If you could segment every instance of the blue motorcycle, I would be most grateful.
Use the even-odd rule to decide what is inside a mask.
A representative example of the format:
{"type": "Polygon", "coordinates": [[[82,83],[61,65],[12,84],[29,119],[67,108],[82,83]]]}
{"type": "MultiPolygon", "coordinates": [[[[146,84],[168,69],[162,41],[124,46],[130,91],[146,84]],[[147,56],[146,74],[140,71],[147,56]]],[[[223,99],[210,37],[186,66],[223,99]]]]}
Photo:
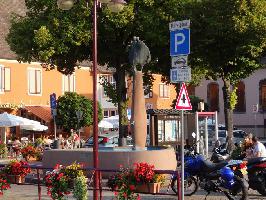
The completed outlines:
{"type": "Polygon", "coordinates": [[[226,197],[230,200],[248,200],[248,184],[244,177],[246,176],[242,169],[233,168],[238,171],[234,171],[228,162],[213,163],[207,160],[202,156],[198,155],[193,157],[187,157],[185,163],[185,179],[189,179],[192,177],[197,180],[198,185],[207,192],[207,196],[212,192],[217,192],[224,193],[226,197]]]}

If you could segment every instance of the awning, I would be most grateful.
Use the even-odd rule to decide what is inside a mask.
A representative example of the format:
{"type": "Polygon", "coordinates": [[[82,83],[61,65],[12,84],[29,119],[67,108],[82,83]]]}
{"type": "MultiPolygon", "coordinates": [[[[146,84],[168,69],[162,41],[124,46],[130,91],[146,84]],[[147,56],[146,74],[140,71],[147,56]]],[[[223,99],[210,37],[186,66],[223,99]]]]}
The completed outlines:
{"type": "Polygon", "coordinates": [[[51,121],[52,119],[51,110],[49,106],[25,106],[24,109],[28,112],[29,112],[46,122],[46,123],[51,121]]]}

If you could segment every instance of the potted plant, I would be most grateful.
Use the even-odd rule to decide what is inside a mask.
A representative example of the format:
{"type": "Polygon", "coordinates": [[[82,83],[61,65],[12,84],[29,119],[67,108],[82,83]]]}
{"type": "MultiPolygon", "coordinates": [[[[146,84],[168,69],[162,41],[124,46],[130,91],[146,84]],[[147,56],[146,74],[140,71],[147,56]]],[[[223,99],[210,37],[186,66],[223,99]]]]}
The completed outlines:
{"type": "Polygon", "coordinates": [[[64,196],[69,194],[73,188],[74,196],[74,197],[78,199],[79,200],[85,200],[87,196],[87,182],[82,170],[83,165],[75,162],[67,167],[57,164],[52,172],[48,171],[44,179],[45,183],[47,187],[47,193],[52,199],[56,199],[60,200],[64,199],[64,196]]]}
{"type": "Polygon", "coordinates": [[[147,163],[141,162],[143,163],[135,163],[134,166],[134,176],[136,180],[136,190],[137,192],[150,193],[158,193],[160,189],[161,182],[157,182],[159,176],[155,174],[154,167],[154,165],[150,165],[147,163]]]}
{"type": "Polygon", "coordinates": [[[59,200],[63,200],[65,195],[71,194],[70,193],[70,189],[68,186],[68,177],[61,171],[62,167],[63,166],[58,165],[57,164],[53,171],[48,171],[46,174],[45,179],[44,177],[45,184],[47,187],[47,194],[53,199],[59,200]]]}
{"type": "Polygon", "coordinates": [[[111,188],[112,191],[115,191],[115,196],[120,200],[136,200],[140,199],[139,195],[137,195],[135,194],[136,186],[135,188],[136,181],[134,177],[134,175],[133,170],[128,168],[123,168],[121,165],[120,168],[120,172],[117,173],[109,177],[107,184],[107,186],[111,188]]]}
{"type": "Polygon", "coordinates": [[[37,151],[36,148],[31,145],[28,145],[26,146],[21,149],[21,153],[24,159],[28,162],[30,160],[35,159],[36,161],[36,155],[37,151]]]}
{"type": "Polygon", "coordinates": [[[7,182],[6,177],[2,176],[0,176],[0,196],[3,195],[5,189],[6,190],[10,188],[10,184],[7,182]]]}
{"type": "Polygon", "coordinates": [[[8,181],[10,181],[12,183],[23,183],[25,180],[25,176],[31,171],[29,166],[27,162],[24,161],[12,160],[4,167],[2,172],[6,175],[8,181]]]}
{"type": "Polygon", "coordinates": [[[87,182],[87,178],[83,175],[81,175],[77,177],[74,180],[74,185],[73,194],[74,198],[76,198],[78,200],[87,200],[88,198],[87,182]]]}
{"type": "Polygon", "coordinates": [[[72,188],[74,187],[74,179],[80,176],[83,176],[84,175],[82,169],[83,165],[75,162],[73,163],[72,164],[65,167],[62,167],[61,170],[68,178],[69,187],[72,188]]]}
{"type": "Polygon", "coordinates": [[[37,147],[41,147],[42,146],[44,142],[42,138],[37,138],[35,141],[36,148],[37,147]]]}
{"type": "Polygon", "coordinates": [[[107,184],[115,193],[118,198],[119,199],[123,199],[127,200],[132,199],[137,199],[141,198],[139,196],[135,194],[136,192],[147,193],[158,193],[160,189],[161,184],[165,182],[165,176],[160,174],[156,174],[154,170],[154,166],[147,163],[135,163],[133,169],[124,168],[120,168],[120,172],[117,173],[111,176],[108,180],[107,184]]]}

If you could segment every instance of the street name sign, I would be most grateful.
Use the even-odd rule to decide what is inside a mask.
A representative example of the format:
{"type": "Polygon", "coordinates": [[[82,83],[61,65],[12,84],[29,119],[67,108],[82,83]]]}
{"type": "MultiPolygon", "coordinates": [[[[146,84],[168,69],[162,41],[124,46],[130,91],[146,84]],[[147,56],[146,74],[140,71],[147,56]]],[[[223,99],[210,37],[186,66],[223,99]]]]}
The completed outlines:
{"type": "Polygon", "coordinates": [[[190,26],[190,20],[184,20],[182,21],[176,21],[169,23],[169,30],[171,31],[184,28],[189,28],[190,26]]]}
{"type": "Polygon", "coordinates": [[[171,83],[186,82],[190,82],[191,80],[191,68],[186,66],[187,67],[181,68],[172,68],[170,71],[170,77],[171,83]]]}
{"type": "Polygon", "coordinates": [[[175,109],[180,110],[192,110],[192,106],[190,102],[190,101],[186,87],[185,83],[182,83],[178,98],[176,104],[175,109]]]}

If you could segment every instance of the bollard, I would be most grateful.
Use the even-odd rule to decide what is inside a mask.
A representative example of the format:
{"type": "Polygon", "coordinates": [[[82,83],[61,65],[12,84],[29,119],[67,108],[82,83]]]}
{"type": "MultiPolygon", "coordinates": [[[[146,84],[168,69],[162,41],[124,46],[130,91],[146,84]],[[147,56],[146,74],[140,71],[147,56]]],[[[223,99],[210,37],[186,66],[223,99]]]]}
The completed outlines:
{"type": "Polygon", "coordinates": [[[40,181],[40,176],[39,169],[37,169],[38,185],[38,194],[39,200],[41,200],[41,187],[40,183],[41,179],[40,181]]]}

